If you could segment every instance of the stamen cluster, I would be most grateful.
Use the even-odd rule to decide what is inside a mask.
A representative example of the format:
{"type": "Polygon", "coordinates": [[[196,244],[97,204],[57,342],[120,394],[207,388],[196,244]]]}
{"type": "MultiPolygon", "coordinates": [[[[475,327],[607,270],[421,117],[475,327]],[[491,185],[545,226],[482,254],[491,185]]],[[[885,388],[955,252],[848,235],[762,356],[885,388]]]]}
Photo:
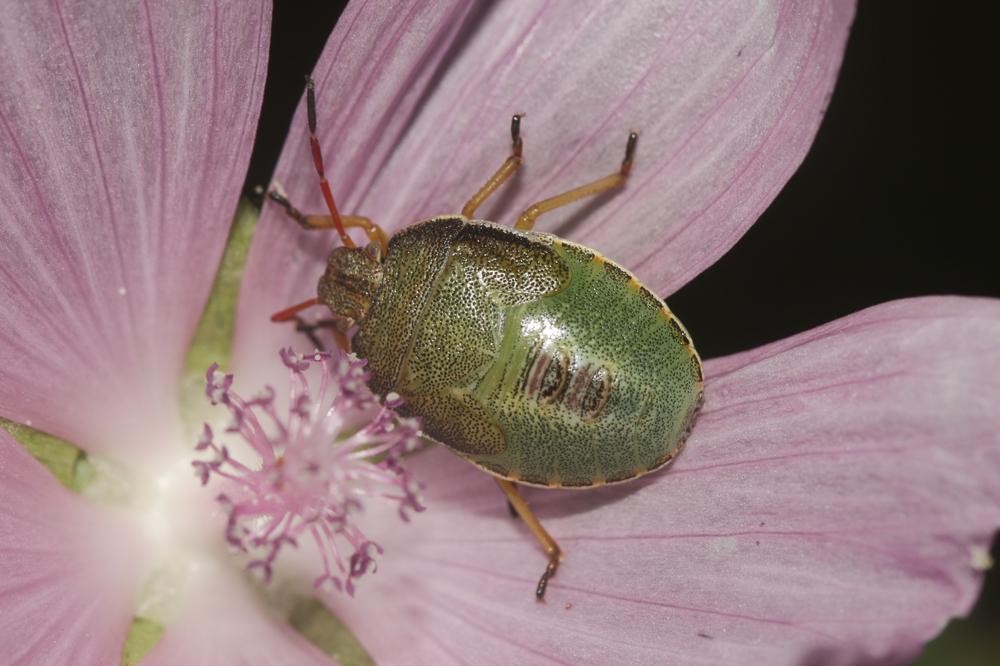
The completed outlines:
{"type": "Polygon", "coordinates": [[[267,583],[272,579],[274,561],[285,546],[297,547],[303,537],[312,539],[321,555],[324,572],[313,581],[317,589],[326,583],[353,596],[356,579],[377,568],[375,558],[383,549],[365,536],[356,521],[364,501],[374,499],[396,503],[399,517],[407,522],[410,511],[422,511],[418,485],[400,463],[402,455],[420,446],[419,421],[400,417],[392,410],[402,402],[394,393],[381,402],[368,388],[364,361],[344,352],[314,352],[304,357],[284,348],[279,354],[291,377],[287,416],[279,415],[273,387],[251,399],[244,399],[232,389],[233,375],[222,373],[216,363],[206,372],[206,394],[213,405],[224,405],[232,417],[224,432],[249,446],[249,456],[234,456],[226,445],[216,441],[212,428],[206,423],[195,450],[212,452],[214,458],[191,463],[204,486],[215,475],[229,484],[216,498],[228,515],[224,538],[235,548],[251,556],[248,568],[259,571],[267,583]],[[318,375],[318,389],[314,394],[306,375],[318,375]]]}

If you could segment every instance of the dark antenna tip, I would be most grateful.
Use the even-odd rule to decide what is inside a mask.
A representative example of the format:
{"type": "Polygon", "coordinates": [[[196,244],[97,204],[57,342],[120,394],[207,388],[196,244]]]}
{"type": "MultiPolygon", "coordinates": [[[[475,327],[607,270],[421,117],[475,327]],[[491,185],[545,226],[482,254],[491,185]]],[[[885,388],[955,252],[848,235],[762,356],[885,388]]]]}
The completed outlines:
{"type": "Polygon", "coordinates": [[[308,124],[310,133],[315,134],[317,125],[316,111],[315,84],[311,76],[306,75],[307,110],[308,124]]]}

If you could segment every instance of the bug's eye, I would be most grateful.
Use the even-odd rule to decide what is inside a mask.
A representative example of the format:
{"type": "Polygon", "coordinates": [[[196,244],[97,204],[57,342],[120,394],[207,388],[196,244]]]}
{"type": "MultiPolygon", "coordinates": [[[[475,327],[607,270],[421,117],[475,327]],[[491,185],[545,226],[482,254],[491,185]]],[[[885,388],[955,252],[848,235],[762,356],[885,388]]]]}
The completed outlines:
{"type": "Polygon", "coordinates": [[[539,392],[539,402],[543,404],[555,404],[561,399],[566,387],[569,370],[569,358],[567,352],[563,349],[557,349],[552,352],[550,363],[548,363],[541,381],[539,392]]]}

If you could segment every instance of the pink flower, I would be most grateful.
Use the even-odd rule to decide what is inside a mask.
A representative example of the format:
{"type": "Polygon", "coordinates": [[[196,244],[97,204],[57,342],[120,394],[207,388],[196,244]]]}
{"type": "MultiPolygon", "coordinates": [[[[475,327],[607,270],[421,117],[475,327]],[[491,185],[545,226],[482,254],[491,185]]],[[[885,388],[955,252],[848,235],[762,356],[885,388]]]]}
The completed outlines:
{"type": "Polygon", "coordinates": [[[250,456],[230,453],[228,445],[218,442],[210,425],[206,423],[195,449],[212,453],[211,459],[191,462],[203,486],[216,476],[229,482],[217,498],[227,512],[225,539],[237,551],[252,556],[247,568],[261,571],[265,583],[271,582],[279,553],[311,539],[323,568],[312,584],[318,589],[326,585],[354,596],[355,581],[376,568],[375,555],[383,549],[365,536],[355,517],[363,508],[363,500],[373,496],[394,501],[401,519],[409,520],[408,511],[422,511],[419,486],[402,466],[402,456],[415,452],[421,443],[419,422],[399,419],[392,409],[401,403],[398,396],[388,396],[383,404],[368,390],[365,361],[339,351],[316,351],[305,357],[284,348],[279,355],[292,376],[286,419],[279,414],[273,389],[247,400],[233,390],[233,375],[221,373],[218,364],[211,365],[206,376],[206,394],[213,405],[224,405],[233,418],[225,431],[239,436],[237,444],[249,450],[250,456]],[[310,388],[306,372],[318,365],[320,377],[318,390],[310,388]],[[246,464],[247,456],[258,464],[246,464]]]}
{"type": "MultiPolygon", "coordinates": [[[[889,303],[754,351],[706,362],[706,404],[684,453],[670,469],[634,483],[582,493],[532,491],[527,498],[568,554],[542,605],[530,595],[543,557],[488,477],[441,449],[415,455],[407,466],[426,486],[426,512],[404,529],[394,503],[365,505],[364,534],[385,552],[353,599],[323,587],[318,591],[379,663],[523,662],[662,663],[845,663],[904,660],[975,599],[990,538],[1000,521],[999,304],[982,299],[934,298],[889,303]]],[[[67,490],[5,433],[0,433],[0,643],[14,663],[115,663],[132,618],[154,616],[167,627],[145,663],[330,663],[291,627],[274,584],[261,595],[206,514],[220,507],[197,485],[192,459],[247,481],[231,506],[251,506],[275,478],[234,472],[214,439],[196,454],[197,433],[181,417],[184,359],[222,251],[249,152],[263,85],[269,24],[267,4],[111,6],[79,2],[43,8],[7,2],[0,10],[0,185],[6,210],[0,230],[0,415],[69,440],[113,468],[98,477],[131,479],[129,488],[90,485],[84,496],[67,490]]],[[[853,10],[832,1],[758,6],[660,3],[499,3],[481,9],[464,2],[355,3],[342,16],[317,69],[321,140],[342,211],[370,216],[391,231],[428,215],[456,211],[506,154],[510,112],[525,110],[525,169],[481,214],[505,222],[528,203],[614,168],[628,128],[643,130],[633,178],[619,195],[546,215],[538,226],[600,249],[666,297],[729,249],[790,177],[810,144],[835,77],[853,10]]],[[[330,237],[303,234],[269,206],[261,218],[241,290],[232,365],[243,389],[286,385],[275,350],[304,341],[266,316],[312,294],[330,237]]],[[[300,209],[322,211],[299,111],[276,175],[300,209]]],[[[275,533],[238,515],[230,539],[251,550],[275,533]]],[[[321,555],[290,550],[288,570],[322,576],[321,555]]]]}

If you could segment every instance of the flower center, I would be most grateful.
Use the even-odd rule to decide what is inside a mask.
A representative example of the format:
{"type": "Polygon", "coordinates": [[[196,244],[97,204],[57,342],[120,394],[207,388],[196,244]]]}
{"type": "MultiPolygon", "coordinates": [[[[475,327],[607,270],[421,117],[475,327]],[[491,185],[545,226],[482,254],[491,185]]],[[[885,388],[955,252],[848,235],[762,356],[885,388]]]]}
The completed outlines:
{"type": "Polygon", "coordinates": [[[356,520],[365,500],[389,501],[397,504],[400,518],[407,521],[409,511],[422,511],[418,486],[401,464],[402,456],[420,446],[418,421],[398,417],[393,410],[401,401],[391,393],[382,404],[367,388],[363,361],[342,352],[316,352],[304,357],[286,349],[279,354],[291,377],[287,411],[280,415],[272,387],[248,400],[233,391],[233,375],[222,374],[215,364],[206,373],[206,394],[211,402],[228,410],[231,421],[218,436],[207,423],[195,448],[212,456],[191,463],[204,486],[214,480],[217,501],[227,516],[224,532],[226,542],[246,559],[248,569],[260,573],[265,583],[271,580],[277,558],[287,548],[309,543],[318,551],[322,571],[313,579],[316,587],[328,585],[353,595],[357,579],[376,569],[375,557],[383,552],[380,546],[367,538],[356,520]],[[309,377],[319,384],[315,391],[310,385],[309,377]]]}

